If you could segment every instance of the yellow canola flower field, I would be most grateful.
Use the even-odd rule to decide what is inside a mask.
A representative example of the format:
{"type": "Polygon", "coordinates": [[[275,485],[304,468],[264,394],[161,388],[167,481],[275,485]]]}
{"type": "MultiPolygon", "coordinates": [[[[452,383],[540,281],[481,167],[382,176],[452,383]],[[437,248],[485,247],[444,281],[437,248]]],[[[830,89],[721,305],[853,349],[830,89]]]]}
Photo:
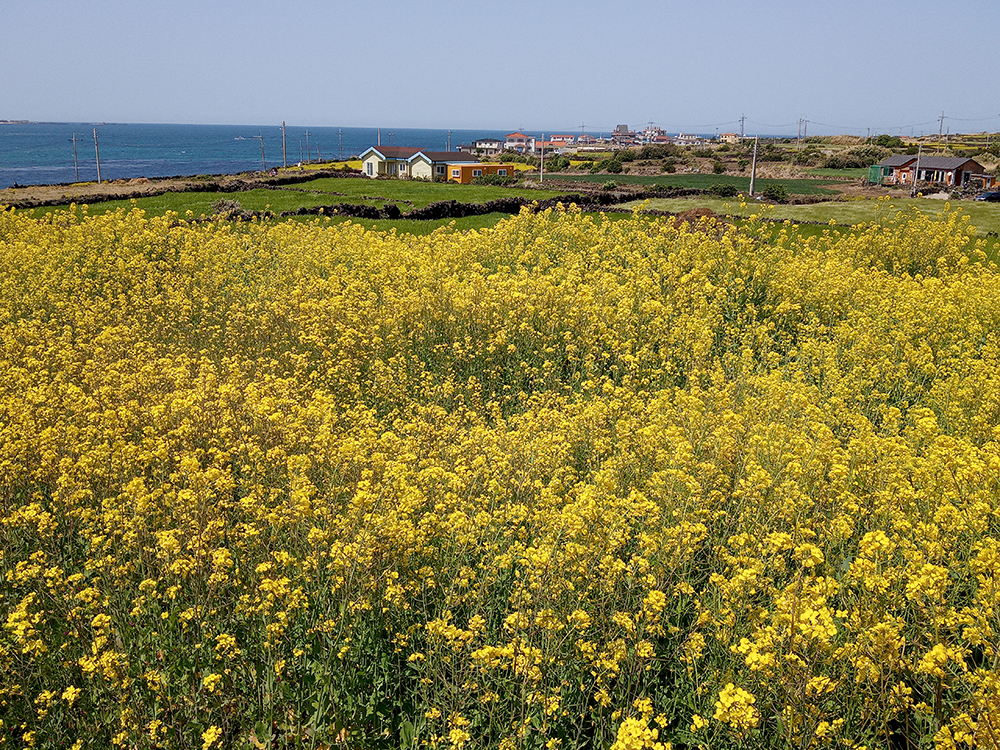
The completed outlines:
{"type": "Polygon", "coordinates": [[[476,748],[865,747],[997,748],[1000,744],[1000,273],[980,258],[967,223],[958,213],[888,218],[847,234],[803,238],[791,225],[681,226],[642,216],[615,221],[569,209],[515,216],[490,229],[461,233],[447,227],[425,237],[369,232],[355,225],[194,222],[175,215],[54,213],[39,221],[8,210],[0,218],[0,748],[384,747],[476,748]]]}

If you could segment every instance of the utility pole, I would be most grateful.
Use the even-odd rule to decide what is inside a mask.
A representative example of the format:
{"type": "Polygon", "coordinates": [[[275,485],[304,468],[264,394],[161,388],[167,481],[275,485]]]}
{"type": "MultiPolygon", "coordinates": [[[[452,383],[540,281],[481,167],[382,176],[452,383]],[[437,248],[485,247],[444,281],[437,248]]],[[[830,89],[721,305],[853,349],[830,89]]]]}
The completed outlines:
{"type": "Polygon", "coordinates": [[[299,160],[299,168],[301,171],[302,167],[302,142],[300,138],[298,142],[299,148],[300,157],[299,160]]]}
{"type": "Polygon", "coordinates": [[[381,134],[380,127],[377,131],[377,146],[381,148],[381,134]]]}
{"type": "MultiPolygon", "coordinates": [[[[79,182],[78,160],[77,153],[77,136],[74,131],[72,140],[73,144],[74,156],[75,178],[75,182],[79,182]]],[[[989,145],[987,140],[987,147],[989,145]]]]}
{"type": "Polygon", "coordinates": [[[261,132],[259,130],[258,138],[260,142],[261,149],[262,165],[262,171],[266,171],[266,165],[264,151],[264,140],[261,132]]]}
{"type": "Polygon", "coordinates": [[[541,135],[540,168],[539,177],[539,181],[541,184],[543,180],[544,166],[544,132],[541,135]]]}
{"type": "Polygon", "coordinates": [[[450,152],[451,148],[451,139],[452,131],[449,129],[447,133],[446,150],[450,152]]]}
{"type": "Polygon", "coordinates": [[[307,164],[310,160],[309,137],[310,133],[307,129],[305,132],[306,145],[305,150],[306,160],[307,164]]]}
{"type": "Polygon", "coordinates": [[[99,155],[98,138],[97,131],[94,127],[93,133],[94,137],[97,172],[97,180],[98,184],[101,184],[101,176],[99,155]]]}
{"type": "Polygon", "coordinates": [[[754,148],[752,158],[752,166],[749,191],[750,198],[754,197],[755,179],[758,149],[758,140],[759,136],[755,135],[754,148]]]}
{"type": "Polygon", "coordinates": [[[943,110],[940,118],[939,133],[939,142],[941,141],[940,140],[943,135],[943,121],[945,118],[945,114],[943,110]]]}
{"type": "Polygon", "coordinates": [[[922,142],[918,146],[918,153],[914,173],[913,182],[911,186],[911,197],[915,197],[917,193],[917,182],[919,174],[920,160],[922,153],[922,142]]]}
{"type": "Polygon", "coordinates": [[[388,134],[389,138],[389,147],[392,147],[392,140],[393,132],[390,131],[388,134]]]}
{"type": "Polygon", "coordinates": [[[322,162],[322,158],[318,143],[314,145],[316,145],[317,153],[317,160],[318,162],[322,162]]]}
{"type": "Polygon", "coordinates": [[[740,124],[740,139],[741,144],[744,138],[744,124],[746,119],[745,114],[742,114],[740,120],[739,118],[740,124]]]}
{"type": "Polygon", "coordinates": [[[283,164],[283,168],[287,169],[286,146],[286,129],[285,120],[282,123],[282,146],[283,164]]]}
{"type": "Polygon", "coordinates": [[[339,161],[343,161],[342,137],[342,129],[338,129],[339,145],[339,161]]]}

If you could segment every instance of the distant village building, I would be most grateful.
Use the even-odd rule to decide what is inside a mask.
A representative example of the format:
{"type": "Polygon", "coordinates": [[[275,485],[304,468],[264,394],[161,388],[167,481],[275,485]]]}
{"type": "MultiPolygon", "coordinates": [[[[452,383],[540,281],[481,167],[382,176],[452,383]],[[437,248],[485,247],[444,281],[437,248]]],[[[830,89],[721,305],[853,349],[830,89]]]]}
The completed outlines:
{"type": "Polygon", "coordinates": [[[719,135],[719,140],[724,143],[730,144],[734,144],[739,143],[740,139],[740,135],[733,133],[723,133],[719,135]]]}
{"type": "Polygon", "coordinates": [[[669,143],[671,139],[662,128],[653,125],[649,125],[641,132],[641,143],[645,144],[662,143],[669,143]]]}
{"type": "Polygon", "coordinates": [[[692,147],[705,145],[705,140],[697,135],[680,133],[673,140],[674,143],[681,146],[687,146],[692,147]]]}
{"type": "Polygon", "coordinates": [[[528,153],[534,150],[534,137],[518,132],[506,134],[505,141],[505,148],[521,154],[528,153]]]}
{"type": "Polygon", "coordinates": [[[611,135],[612,142],[620,146],[625,146],[632,145],[636,140],[636,134],[630,130],[626,124],[618,124],[611,135]]]}
{"type": "Polygon", "coordinates": [[[459,150],[474,153],[481,153],[487,155],[493,155],[498,154],[504,149],[505,143],[503,140],[495,138],[484,138],[473,141],[471,144],[459,146],[459,150]]]}

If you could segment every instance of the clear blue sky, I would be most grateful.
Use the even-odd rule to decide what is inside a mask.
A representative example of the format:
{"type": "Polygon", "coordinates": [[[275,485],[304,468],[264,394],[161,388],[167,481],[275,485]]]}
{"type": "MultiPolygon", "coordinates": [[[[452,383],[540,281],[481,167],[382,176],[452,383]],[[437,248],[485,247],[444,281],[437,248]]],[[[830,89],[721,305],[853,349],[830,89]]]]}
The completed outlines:
{"type": "Polygon", "coordinates": [[[799,118],[808,119],[808,133],[937,132],[942,111],[950,132],[1000,131],[1000,2],[996,0],[751,0],[615,1],[515,0],[491,3],[450,0],[261,1],[255,0],[0,0],[0,119],[265,125],[285,120],[294,125],[457,128],[607,131],[622,122],[635,128],[651,121],[669,131],[738,132],[738,117],[747,115],[746,132],[796,132],[799,118]]]}

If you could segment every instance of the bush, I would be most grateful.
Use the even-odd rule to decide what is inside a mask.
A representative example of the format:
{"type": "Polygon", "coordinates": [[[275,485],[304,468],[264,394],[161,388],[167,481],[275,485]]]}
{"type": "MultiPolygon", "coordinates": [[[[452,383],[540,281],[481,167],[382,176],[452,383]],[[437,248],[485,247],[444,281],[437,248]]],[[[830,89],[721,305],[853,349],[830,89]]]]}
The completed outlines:
{"type": "Polygon", "coordinates": [[[713,164],[713,174],[724,174],[726,167],[722,162],[717,160],[713,164]]]}
{"type": "Polygon", "coordinates": [[[615,190],[618,186],[615,181],[608,181],[602,184],[602,190],[608,191],[615,190]]]}
{"type": "Polygon", "coordinates": [[[517,176],[507,176],[495,174],[489,174],[473,178],[470,184],[481,185],[503,186],[508,187],[517,185],[521,182],[521,178],[517,176]]]}
{"type": "Polygon", "coordinates": [[[570,159],[562,155],[557,155],[545,159],[544,166],[547,171],[554,172],[558,172],[570,167],[571,165],[570,159]]]}
{"type": "Polygon", "coordinates": [[[786,150],[769,143],[758,149],[758,161],[782,161],[788,158],[789,153],[786,150]]]}
{"type": "Polygon", "coordinates": [[[777,184],[772,184],[765,187],[761,194],[766,199],[778,203],[783,203],[787,202],[788,198],[787,190],[783,185],[777,184]]]}
{"type": "Polygon", "coordinates": [[[722,183],[713,185],[707,190],[711,194],[720,197],[735,197],[738,193],[738,188],[734,185],[726,183],[722,183]]]}
{"type": "Polygon", "coordinates": [[[882,134],[877,137],[874,142],[877,145],[883,148],[899,150],[905,147],[905,145],[899,136],[890,136],[887,134],[882,134]]]}
{"type": "Polygon", "coordinates": [[[865,168],[882,160],[891,153],[888,149],[874,145],[869,146],[860,146],[848,149],[841,153],[830,156],[823,163],[823,167],[831,169],[842,169],[865,168]]]}
{"type": "Polygon", "coordinates": [[[680,147],[672,144],[651,144],[640,147],[638,154],[642,159],[656,159],[676,157],[680,154],[680,147]]]}

